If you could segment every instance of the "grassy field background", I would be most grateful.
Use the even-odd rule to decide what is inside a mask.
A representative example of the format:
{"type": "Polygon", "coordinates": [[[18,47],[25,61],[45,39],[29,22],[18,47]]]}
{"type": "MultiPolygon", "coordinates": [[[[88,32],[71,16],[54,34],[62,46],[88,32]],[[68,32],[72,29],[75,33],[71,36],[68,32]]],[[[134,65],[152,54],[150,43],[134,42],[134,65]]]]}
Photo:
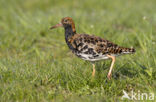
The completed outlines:
{"type": "MultiPolygon", "coordinates": [[[[122,101],[129,102],[129,100],[121,100],[124,90],[129,93],[133,90],[137,93],[139,89],[143,93],[156,93],[156,9],[156,0],[76,0],[74,1],[68,0],[0,0],[0,102],[26,102],[30,101],[43,102],[59,102],[63,101],[70,102],[120,102],[122,101]],[[64,29],[61,28],[53,30],[49,30],[50,27],[60,22],[61,18],[65,17],[69,16],[74,19],[78,33],[84,33],[93,34],[109,40],[122,46],[129,47],[133,46],[136,50],[135,55],[126,55],[118,57],[114,67],[112,80],[107,80],[107,75],[110,65],[110,60],[101,61],[96,64],[96,74],[94,79],[91,78],[92,66],[89,62],[84,61],[74,56],[67,46],[64,39],[64,29]]],[[[146,102],[146,100],[142,101],[146,102]]]]}

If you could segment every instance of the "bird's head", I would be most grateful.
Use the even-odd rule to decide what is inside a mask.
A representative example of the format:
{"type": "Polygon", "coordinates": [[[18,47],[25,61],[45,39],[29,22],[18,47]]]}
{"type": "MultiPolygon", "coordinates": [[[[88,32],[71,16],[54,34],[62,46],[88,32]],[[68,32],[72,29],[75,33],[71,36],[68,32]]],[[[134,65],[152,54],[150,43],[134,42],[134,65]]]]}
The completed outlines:
{"type": "Polygon", "coordinates": [[[74,22],[71,17],[66,17],[62,19],[61,22],[64,27],[69,26],[75,25],[74,24],[74,22]]]}
{"type": "Polygon", "coordinates": [[[75,26],[74,22],[71,17],[66,17],[62,18],[61,22],[51,27],[50,29],[52,29],[60,27],[64,27],[65,29],[69,27],[71,27],[74,32],[75,30],[75,26]]]}

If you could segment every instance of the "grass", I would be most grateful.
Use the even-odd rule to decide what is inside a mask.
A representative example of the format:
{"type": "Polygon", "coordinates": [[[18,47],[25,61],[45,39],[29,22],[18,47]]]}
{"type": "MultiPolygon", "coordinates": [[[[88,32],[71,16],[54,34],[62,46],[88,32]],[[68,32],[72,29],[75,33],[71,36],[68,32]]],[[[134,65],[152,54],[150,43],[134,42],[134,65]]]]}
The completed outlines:
{"type": "MultiPolygon", "coordinates": [[[[35,0],[0,0],[0,102],[26,102],[31,101],[44,102],[53,101],[62,102],[60,101],[75,102],[131,102],[131,100],[121,100],[124,90],[129,93],[133,90],[137,93],[139,89],[143,93],[156,93],[156,38],[156,18],[155,7],[156,1],[154,0],[97,0],[77,0],[73,1],[67,0],[41,0],[43,1],[35,0]],[[50,31],[49,28],[54,25],[60,22],[60,19],[67,16],[72,17],[75,21],[77,32],[84,33],[93,34],[109,40],[113,42],[126,47],[130,47],[132,46],[136,48],[136,53],[133,55],[127,55],[118,57],[113,70],[113,78],[109,81],[106,76],[110,66],[110,60],[102,61],[96,63],[96,74],[94,79],[91,78],[92,67],[90,63],[82,60],[74,56],[68,48],[64,39],[64,30],[60,28],[55,30],[50,31]]],[[[149,100],[145,100],[142,102],[152,102],[149,100]]]]}

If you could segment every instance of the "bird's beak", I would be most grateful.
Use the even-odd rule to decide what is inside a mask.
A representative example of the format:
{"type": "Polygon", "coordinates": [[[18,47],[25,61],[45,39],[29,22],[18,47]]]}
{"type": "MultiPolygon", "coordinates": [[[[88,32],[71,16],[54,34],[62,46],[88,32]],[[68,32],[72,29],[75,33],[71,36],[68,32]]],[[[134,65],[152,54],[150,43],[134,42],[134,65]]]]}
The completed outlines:
{"type": "Polygon", "coordinates": [[[50,27],[50,29],[59,28],[57,27],[62,27],[63,26],[62,23],[58,23],[60,24],[56,24],[55,26],[50,27]]]}

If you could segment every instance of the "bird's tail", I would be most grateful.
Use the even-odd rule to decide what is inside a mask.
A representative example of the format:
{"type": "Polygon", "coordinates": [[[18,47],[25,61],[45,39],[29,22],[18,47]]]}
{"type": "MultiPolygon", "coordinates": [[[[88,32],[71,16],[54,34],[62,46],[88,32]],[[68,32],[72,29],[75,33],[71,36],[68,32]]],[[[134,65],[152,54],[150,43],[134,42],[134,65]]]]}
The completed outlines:
{"type": "Polygon", "coordinates": [[[135,53],[137,51],[133,48],[125,48],[121,47],[122,51],[121,49],[121,53],[126,54],[135,53]]]}

